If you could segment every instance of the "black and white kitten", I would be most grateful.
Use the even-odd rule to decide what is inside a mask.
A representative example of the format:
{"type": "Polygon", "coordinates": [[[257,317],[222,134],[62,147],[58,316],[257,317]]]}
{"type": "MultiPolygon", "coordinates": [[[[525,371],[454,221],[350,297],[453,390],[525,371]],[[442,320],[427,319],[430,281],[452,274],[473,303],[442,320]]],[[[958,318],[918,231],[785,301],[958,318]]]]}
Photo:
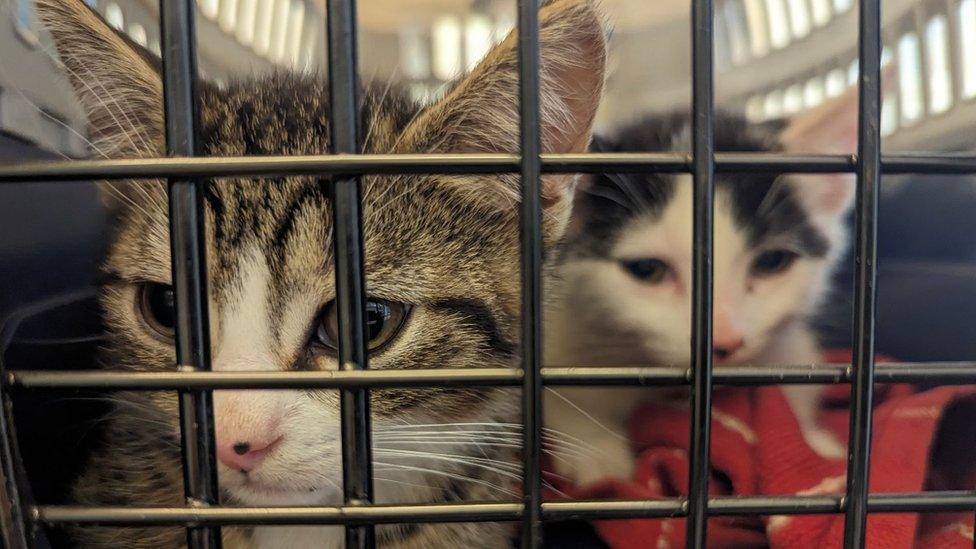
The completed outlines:
{"type": "MultiPolygon", "coordinates": [[[[688,366],[690,354],[692,241],[692,180],[690,175],[644,174],[600,174],[585,182],[579,192],[561,270],[565,285],[562,299],[547,315],[546,364],[554,366],[688,366]]],[[[717,367],[732,364],[813,364],[821,361],[818,345],[808,320],[826,294],[831,273],[846,245],[845,215],[853,198],[853,176],[836,174],[795,176],[764,173],[717,174],[714,211],[714,359],[717,367]]],[[[666,398],[662,389],[576,388],[547,391],[545,419],[549,427],[575,436],[599,452],[578,452],[567,448],[555,461],[556,470],[580,484],[610,476],[629,478],[634,460],[625,433],[625,420],[641,398],[666,398]]],[[[716,151],[852,152],[856,141],[856,95],[852,92],[787,123],[752,125],[742,118],[719,113],[715,129],[716,151]]],[[[646,117],[597,141],[594,146],[609,152],[685,151],[690,149],[691,119],[685,114],[646,117]]],[[[794,386],[786,390],[811,445],[823,455],[843,455],[843,445],[815,427],[814,416],[818,387],[794,386]]]]}

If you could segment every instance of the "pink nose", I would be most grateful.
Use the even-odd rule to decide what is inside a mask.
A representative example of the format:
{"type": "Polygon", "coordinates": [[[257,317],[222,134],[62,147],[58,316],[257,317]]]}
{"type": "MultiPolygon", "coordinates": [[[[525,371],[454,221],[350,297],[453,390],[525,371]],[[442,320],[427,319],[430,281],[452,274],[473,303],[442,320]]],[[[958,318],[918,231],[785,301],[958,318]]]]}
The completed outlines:
{"type": "Polygon", "coordinates": [[[217,456],[220,462],[230,468],[244,472],[249,472],[256,468],[271,450],[277,445],[281,437],[266,441],[252,440],[248,441],[232,440],[217,440],[217,456]]]}
{"type": "Polygon", "coordinates": [[[722,362],[728,359],[744,346],[744,340],[740,337],[736,338],[724,339],[713,338],[713,359],[717,362],[722,362]]]}
{"type": "Polygon", "coordinates": [[[723,362],[728,360],[739,350],[744,346],[744,334],[735,321],[733,315],[728,313],[729,307],[725,306],[720,306],[717,310],[713,318],[713,360],[716,362],[723,362]]]}

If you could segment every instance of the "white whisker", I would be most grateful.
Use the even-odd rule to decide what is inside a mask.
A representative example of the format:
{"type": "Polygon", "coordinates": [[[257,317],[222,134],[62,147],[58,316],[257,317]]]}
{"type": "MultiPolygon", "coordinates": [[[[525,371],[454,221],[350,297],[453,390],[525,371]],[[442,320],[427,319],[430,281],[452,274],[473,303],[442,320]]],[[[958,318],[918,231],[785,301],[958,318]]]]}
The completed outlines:
{"type": "MultiPolygon", "coordinates": [[[[395,67],[389,78],[389,79],[385,88],[377,103],[378,106],[384,102],[392,88],[395,79],[399,70],[399,67],[395,67]]],[[[370,123],[369,127],[363,141],[363,145],[362,147],[365,152],[367,150],[376,125],[377,117],[374,116],[370,123]]]]}
{"type": "Polygon", "coordinates": [[[500,473],[511,472],[517,472],[522,469],[518,464],[506,462],[489,458],[483,458],[473,457],[455,454],[445,454],[422,451],[382,448],[376,449],[377,455],[388,455],[412,457],[427,459],[439,460],[466,465],[473,465],[491,471],[500,473]]]}
{"type": "Polygon", "coordinates": [[[597,420],[590,414],[574,403],[569,399],[555,390],[549,387],[544,388],[573,408],[586,418],[608,433],[617,438],[625,441],[629,441],[628,437],[608,427],[597,420]]]}
{"type": "MultiPolygon", "coordinates": [[[[505,436],[515,440],[521,441],[522,424],[518,423],[465,422],[461,423],[425,424],[410,424],[391,426],[386,426],[373,430],[377,435],[396,432],[398,436],[410,434],[421,434],[425,436],[445,434],[462,434],[474,436],[505,436]],[[486,427],[490,429],[456,429],[459,427],[486,427]],[[429,431],[414,431],[419,428],[434,429],[429,431]]],[[[571,446],[580,450],[603,454],[602,450],[575,436],[545,426],[542,430],[544,438],[548,438],[551,442],[571,446]]],[[[556,397],[565,398],[558,393],[556,397]]]]}
{"type": "MultiPolygon", "coordinates": [[[[392,446],[397,445],[408,446],[412,445],[421,446],[447,446],[460,448],[472,446],[479,448],[484,452],[483,448],[503,448],[515,450],[519,450],[523,447],[520,442],[506,442],[484,441],[476,439],[464,440],[441,440],[418,439],[414,440],[391,440],[381,441],[392,446]]],[[[543,442],[543,452],[556,458],[565,461],[567,456],[596,459],[591,453],[565,448],[553,443],[543,442]]],[[[382,444],[377,444],[373,448],[381,448],[382,444]]]]}
{"type": "MultiPolygon", "coordinates": [[[[136,153],[140,152],[139,148],[119,119],[105,101],[87,82],[87,78],[82,78],[65,63],[62,63],[62,68],[72,74],[79,83],[86,88],[93,98],[99,102],[114,122],[117,128],[121,130],[120,135],[128,140],[136,153]]],[[[91,77],[93,81],[98,81],[94,73],[76,56],[72,56],[74,60],[78,63],[79,67],[85,71],[87,76],[91,77]]],[[[65,53],[66,57],[72,55],[65,53]]]]}
{"type": "Polygon", "coordinates": [[[473,478],[444,471],[434,469],[384,462],[374,460],[374,465],[377,466],[377,470],[383,470],[383,466],[398,469],[408,470],[446,477],[463,482],[469,482],[487,487],[493,490],[501,492],[514,498],[519,496],[515,492],[500,487],[488,481],[473,478]]]}

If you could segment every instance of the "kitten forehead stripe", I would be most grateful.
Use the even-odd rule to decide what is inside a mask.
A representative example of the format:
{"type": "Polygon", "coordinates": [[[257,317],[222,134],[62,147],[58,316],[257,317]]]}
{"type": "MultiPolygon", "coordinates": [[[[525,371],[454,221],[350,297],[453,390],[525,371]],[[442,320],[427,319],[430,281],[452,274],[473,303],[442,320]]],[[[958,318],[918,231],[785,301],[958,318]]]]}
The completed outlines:
{"type": "Polygon", "coordinates": [[[499,329],[497,321],[490,309],[484,302],[474,298],[455,298],[437,301],[430,306],[436,310],[458,313],[466,319],[466,323],[477,330],[485,337],[487,346],[497,354],[508,357],[514,356],[516,346],[504,336],[499,329]]]}
{"type": "Polygon", "coordinates": [[[305,203],[312,202],[323,206],[328,202],[327,179],[321,179],[305,187],[291,200],[290,204],[284,206],[284,216],[280,218],[271,241],[274,250],[279,251],[284,247],[287,240],[296,223],[298,216],[302,213],[305,203]]]}

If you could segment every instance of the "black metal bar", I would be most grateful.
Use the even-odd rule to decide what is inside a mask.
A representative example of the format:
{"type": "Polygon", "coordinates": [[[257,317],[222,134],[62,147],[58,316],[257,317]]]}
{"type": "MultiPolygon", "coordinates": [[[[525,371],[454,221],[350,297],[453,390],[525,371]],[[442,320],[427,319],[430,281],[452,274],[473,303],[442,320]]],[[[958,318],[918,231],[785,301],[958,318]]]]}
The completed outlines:
{"type": "Polygon", "coordinates": [[[7,382],[14,387],[37,388],[97,388],[105,390],[136,390],[145,391],[187,389],[317,389],[451,387],[513,386],[521,384],[521,372],[515,369],[429,369],[425,370],[371,370],[244,372],[209,372],[193,373],[171,372],[73,371],[25,371],[8,373],[7,382]]]}
{"type": "MultiPolygon", "coordinates": [[[[16,438],[13,417],[13,407],[10,393],[6,387],[0,387],[0,438],[0,546],[12,549],[26,549],[31,546],[28,542],[28,532],[31,527],[24,512],[26,503],[21,499],[19,483],[18,461],[19,457],[16,448],[16,438]]],[[[3,371],[3,360],[0,356],[0,371],[3,371]]]]}
{"type": "Polygon", "coordinates": [[[585,500],[573,501],[547,502],[543,503],[543,513],[546,520],[591,520],[633,518],[661,518],[682,517],[687,515],[688,507],[686,498],[663,498],[651,500],[607,500],[589,501],[585,500]]]}
{"type": "Polygon", "coordinates": [[[970,511],[976,507],[976,492],[970,491],[933,491],[917,493],[890,493],[869,495],[867,506],[867,510],[872,513],[903,513],[912,512],[917,513],[963,511],[970,511]]]}
{"type": "MultiPolygon", "coordinates": [[[[191,178],[207,177],[378,174],[474,174],[511,173],[520,170],[520,156],[513,154],[468,153],[464,154],[361,154],[189,158],[185,157],[62,161],[32,161],[0,164],[0,183],[108,180],[171,177],[191,178]]],[[[542,154],[541,173],[689,173],[692,168],[689,155],[678,153],[587,153],[583,154],[542,154]]],[[[770,153],[715,153],[715,169],[719,173],[765,172],[770,173],[854,173],[858,157],[852,155],[778,155],[770,153]]],[[[884,155],[881,167],[884,174],[936,174],[947,175],[976,173],[976,156],[956,154],[919,155],[884,155]]]]}
{"type": "Polygon", "coordinates": [[[141,524],[160,525],[184,524],[190,522],[198,524],[234,524],[245,525],[268,524],[288,525],[303,524],[370,526],[374,524],[484,521],[515,521],[521,516],[521,503],[426,504],[386,506],[376,505],[360,505],[340,507],[229,507],[204,509],[175,507],[171,508],[149,507],[142,508],[126,507],[103,508],[59,506],[44,506],[36,508],[39,520],[48,524],[76,524],[125,525],[141,524]]]}
{"type": "MultiPolygon", "coordinates": [[[[450,369],[431,368],[404,370],[250,372],[138,372],[99,370],[41,370],[7,371],[2,385],[11,389],[73,389],[96,388],[108,391],[132,391],[223,389],[297,389],[468,387],[520,386],[523,382],[522,371],[514,368],[450,369]]],[[[541,368],[543,385],[560,386],[680,386],[689,384],[691,369],[670,367],[583,367],[541,368]]],[[[850,383],[852,369],[846,365],[784,365],[780,366],[732,366],[719,368],[713,372],[713,384],[740,386],[850,383]]],[[[976,385],[976,362],[921,363],[882,363],[876,365],[875,383],[931,383],[943,385],[976,385]]]]}
{"type": "MultiPolygon", "coordinates": [[[[474,503],[445,504],[364,505],[347,507],[213,507],[205,508],[183,507],[108,507],[40,506],[31,509],[39,523],[50,525],[78,524],[115,526],[200,524],[205,525],[225,525],[366,524],[518,521],[523,517],[523,505],[518,502],[474,503]]],[[[545,502],[541,505],[545,521],[581,519],[593,520],[684,517],[688,512],[687,500],[680,498],[667,498],[656,500],[614,500],[545,502]]],[[[744,497],[724,496],[709,498],[709,515],[715,516],[840,514],[846,510],[846,500],[839,496],[758,496],[744,497]]],[[[880,513],[932,512],[968,511],[976,505],[976,493],[969,491],[940,491],[932,492],[875,494],[869,497],[868,511],[880,513]]]]}
{"type": "Polygon", "coordinates": [[[697,549],[705,548],[708,516],[708,484],[710,473],[710,440],[712,387],[713,237],[714,109],[713,64],[714,21],[712,0],[693,0],[691,17],[692,33],[692,104],[693,204],[693,259],[690,393],[691,425],[689,458],[688,513],[686,528],[686,547],[697,549]]]}
{"type": "MultiPolygon", "coordinates": [[[[334,179],[331,189],[334,236],[335,273],[339,336],[339,369],[355,373],[368,368],[365,333],[365,287],[360,184],[357,176],[334,179]]],[[[355,154],[360,152],[359,135],[360,109],[358,88],[356,22],[356,0],[329,0],[327,21],[331,115],[331,152],[337,154],[355,154]]],[[[342,458],[344,500],[348,506],[370,504],[373,499],[370,404],[368,388],[362,387],[343,387],[340,393],[341,410],[342,458]]],[[[371,524],[345,526],[345,548],[350,549],[367,549],[375,546],[375,529],[371,524]]]]}
{"type": "Polygon", "coordinates": [[[737,498],[733,497],[709,500],[709,514],[725,516],[778,515],[794,515],[829,514],[842,512],[844,503],[841,497],[831,496],[761,496],[737,498]]]}
{"type": "Polygon", "coordinates": [[[520,227],[521,257],[521,365],[523,373],[522,396],[522,427],[523,437],[522,500],[525,510],[522,518],[521,545],[522,549],[535,549],[543,546],[541,441],[542,417],[541,338],[542,248],[541,171],[540,98],[540,46],[539,41],[538,0],[518,0],[518,33],[521,194],[520,227]]]}
{"type": "MultiPolygon", "coordinates": [[[[934,13],[940,13],[944,14],[945,31],[944,54],[948,56],[948,68],[951,81],[950,90],[950,110],[964,97],[963,88],[964,65],[961,29],[959,25],[959,14],[957,10],[958,3],[954,0],[942,0],[933,3],[934,13]]],[[[878,366],[876,372],[876,382],[880,377],[882,368],[878,366]]],[[[937,47],[927,41],[926,35],[925,48],[937,47]]],[[[884,174],[885,164],[885,157],[882,157],[882,171],[884,174]]],[[[976,536],[973,540],[973,548],[976,549],[976,536]]],[[[971,512],[976,513],[976,505],[971,512]]],[[[973,523],[976,524],[976,516],[973,523]]]]}
{"type": "Polygon", "coordinates": [[[714,159],[713,171],[727,173],[825,173],[848,172],[853,171],[856,161],[853,155],[772,155],[764,153],[714,153],[714,159]]]}
{"type": "Polygon", "coordinates": [[[851,390],[850,433],[849,437],[846,497],[847,503],[844,530],[845,549],[864,547],[867,523],[874,372],[875,366],[875,305],[877,266],[877,222],[880,185],[880,154],[881,148],[880,125],[881,101],[880,65],[881,47],[881,13],[880,0],[860,0],[859,5],[859,96],[858,119],[858,156],[856,200],[855,296],[853,330],[853,376],[851,390]]]}
{"type": "Polygon", "coordinates": [[[881,158],[881,173],[888,174],[915,174],[962,175],[976,173],[976,157],[959,155],[886,155],[881,158]]]}
{"type": "MultiPolygon", "coordinates": [[[[176,357],[181,370],[208,371],[210,367],[210,336],[209,332],[205,220],[203,202],[204,182],[192,179],[171,179],[169,185],[172,276],[176,300],[176,357]]],[[[199,153],[196,133],[199,113],[197,81],[194,16],[195,3],[191,0],[160,1],[160,6],[167,154],[195,157],[199,153]]],[[[182,459],[185,495],[191,503],[204,506],[219,503],[215,452],[212,393],[205,389],[179,392],[182,459]]],[[[221,547],[220,528],[187,526],[187,542],[190,549],[208,549],[221,547]]]]}
{"type": "Polygon", "coordinates": [[[159,158],[111,160],[40,161],[0,164],[0,182],[30,182],[110,180],[174,176],[183,177],[208,177],[383,174],[424,173],[499,173],[512,172],[518,169],[518,156],[509,154],[428,154],[380,155],[337,154],[332,155],[224,157],[192,158],[159,158]]]}

